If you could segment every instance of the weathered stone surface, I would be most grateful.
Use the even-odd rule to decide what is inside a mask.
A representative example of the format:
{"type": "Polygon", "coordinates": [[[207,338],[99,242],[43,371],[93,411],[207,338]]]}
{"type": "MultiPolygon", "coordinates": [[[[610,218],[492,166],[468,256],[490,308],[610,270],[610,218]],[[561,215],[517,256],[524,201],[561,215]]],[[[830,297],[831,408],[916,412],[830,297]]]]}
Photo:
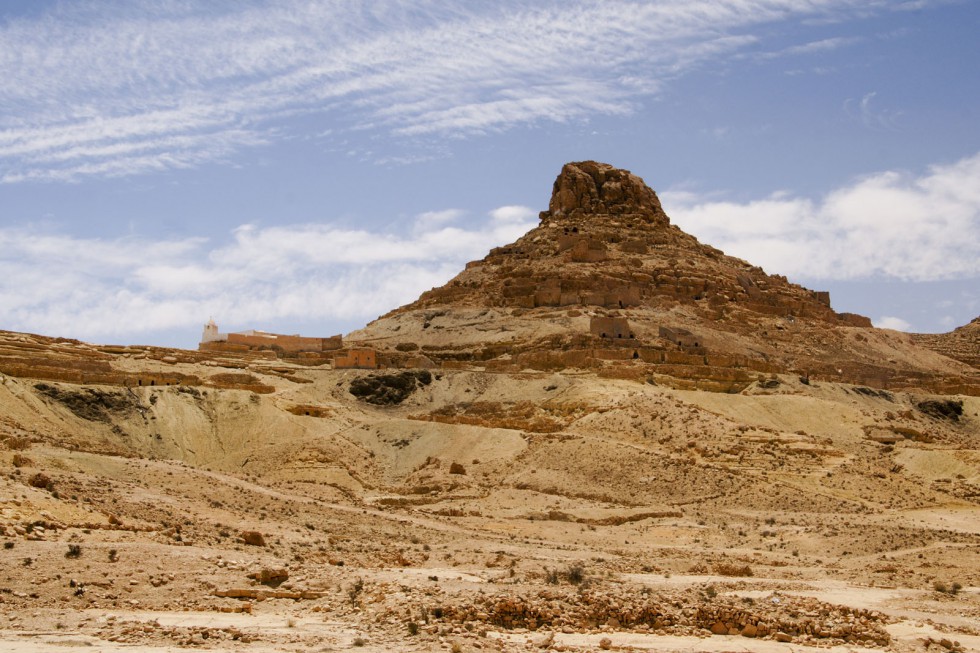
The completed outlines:
{"type": "Polygon", "coordinates": [[[254,579],[263,584],[275,584],[283,582],[289,578],[288,569],[279,567],[281,568],[264,568],[256,572],[249,574],[249,577],[254,579]]]}

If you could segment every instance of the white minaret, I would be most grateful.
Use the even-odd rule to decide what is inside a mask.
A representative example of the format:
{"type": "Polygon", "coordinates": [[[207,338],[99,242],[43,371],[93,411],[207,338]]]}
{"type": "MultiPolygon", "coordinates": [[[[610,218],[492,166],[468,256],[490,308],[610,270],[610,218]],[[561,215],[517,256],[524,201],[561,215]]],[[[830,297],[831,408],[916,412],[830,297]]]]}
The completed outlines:
{"type": "Polygon", "coordinates": [[[223,340],[218,331],[218,327],[212,317],[205,325],[203,331],[201,342],[205,343],[223,340]]]}

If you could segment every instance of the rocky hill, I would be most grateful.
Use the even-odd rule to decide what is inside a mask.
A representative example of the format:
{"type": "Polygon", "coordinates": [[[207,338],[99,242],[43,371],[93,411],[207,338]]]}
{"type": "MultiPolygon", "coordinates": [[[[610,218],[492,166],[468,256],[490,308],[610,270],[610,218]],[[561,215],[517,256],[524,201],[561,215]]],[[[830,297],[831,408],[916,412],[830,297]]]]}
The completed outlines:
{"type": "Polygon", "coordinates": [[[540,213],[540,225],[512,244],[494,249],[482,260],[472,262],[451,281],[349,335],[349,339],[387,350],[397,360],[429,360],[439,364],[477,364],[489,370],[589,369],[725,391],[738,391],[759,374],[778,372],[890,388],[924,387],[941,392],[980,393],[980,376],[976,370],[916,345],[908,335],[873,329],[867,317],[834,312],[829,293],[809,290],[703,243],[671,224],[655,193],[637,176],[606,164],[588,161],[565,165],[555,182],[548,210],[540,213]]]}
{"type": "MultiPolygon", "coordinates": [[[[107,346],[0,330],[0,649],[21,652],[87,647],[102,651],[243,650],[260,653],[294,650],[434,651],[625,650],[867,653],[980,650],[980,534],[980,397],[950,393],[975,383],[977,369],[916,344],[922,338],[863,326],[860,317],[836,315],[824,297],[713,250],[669,224],[654,194],[636,176],[597,163],[566,165],[539,228],[467,267],[454,281],[366,327],[356,336],[379,347],[392,369],[334,369],[322,360],[282,359],[246,351],[189,351],[137,346],[107,346]]],[[[974,331],[973,325],[936,340],[950,353],[974,331]]]]}
{"type": "Polygon", "coordinates": [[[980,317],[977,317],[968,324],[955,329],[949,333],[941,334],[915,334],[912,339],[916,344],[980,369],[980,317]]]}

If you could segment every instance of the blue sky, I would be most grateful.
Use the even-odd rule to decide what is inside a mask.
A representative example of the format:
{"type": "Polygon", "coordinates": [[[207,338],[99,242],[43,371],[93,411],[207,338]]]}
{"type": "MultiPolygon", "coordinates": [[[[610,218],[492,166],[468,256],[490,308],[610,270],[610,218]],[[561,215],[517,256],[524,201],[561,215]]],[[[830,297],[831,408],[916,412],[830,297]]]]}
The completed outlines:
{"type": "Polygon", "coordinates": [[[607,2],[291,1],[1,2],[0,7],[0,289],[0,328],[93,340],[195,347],[202,324],[212,315],[223,329],[257,328],[318,336],[349,331],[451,278],[464,264],[533,227],[563,162],[592,158],[630,169],[656,190],[673,221],[703,241],[812,288],[831,290],[835,309],[867,314],[880,326],[917,331],[946,331],[980,315],[980,3],[974,1],[774,0],[607,2]]]}

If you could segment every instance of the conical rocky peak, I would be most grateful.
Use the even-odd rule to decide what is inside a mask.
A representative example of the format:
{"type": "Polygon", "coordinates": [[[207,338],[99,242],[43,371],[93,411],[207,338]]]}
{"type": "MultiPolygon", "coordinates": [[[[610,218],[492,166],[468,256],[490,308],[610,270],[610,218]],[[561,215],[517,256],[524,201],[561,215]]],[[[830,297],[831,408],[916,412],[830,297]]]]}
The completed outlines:
{"type": "Polygon", "coordinates": [[[582,214],[639,214],[645,216],[652,222],[661,222],[664,226],[669,222],[654,191],[646,185],[642,179],[627,170],[618,169],[608,164],[591,161],[566,163],[554,184],[548,211],[544,217],[557,218],[582,214]]]}
{"type": "MultiPolygon", "coordinates": [[[[565,164],[555,182],[548,210],[541,213],[541,223],[513,243],[492,249],[483,259],[470,262],[455,278],[349,335],[348,340],[376,348],[397,365],[475,365],[497,370],[586,368],[630,375],[693,375],[699,387],[735,391],[745,387],[752,374],[792,371],[888,388],[923,382],[923,349],[898,354],[909,346],[907,337],[874,332],[867,317],[833,311],[829,293],[810,290],[705,244],[670,223],[656,195],[639,176],[603,163],[588,161],[565,164]]],[[[955,371],[948,357],[925,366],[951,378],[969,369],[972,359],[963,356],[955,371]]]]}

